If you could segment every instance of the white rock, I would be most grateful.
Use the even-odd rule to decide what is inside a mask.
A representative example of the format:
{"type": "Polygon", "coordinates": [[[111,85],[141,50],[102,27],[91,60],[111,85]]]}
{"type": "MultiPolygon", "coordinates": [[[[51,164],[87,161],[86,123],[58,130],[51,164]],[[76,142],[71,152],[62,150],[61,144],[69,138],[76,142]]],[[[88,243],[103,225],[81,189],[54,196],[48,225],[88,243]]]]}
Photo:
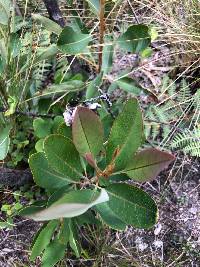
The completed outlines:
{"type": "Polygon", "coordinates": [[[157,224],[155,229],[154,232],[154,233],[156,236],[159,235],[160,232],[162,228],[162,225],[161,224],[157,224]]]}

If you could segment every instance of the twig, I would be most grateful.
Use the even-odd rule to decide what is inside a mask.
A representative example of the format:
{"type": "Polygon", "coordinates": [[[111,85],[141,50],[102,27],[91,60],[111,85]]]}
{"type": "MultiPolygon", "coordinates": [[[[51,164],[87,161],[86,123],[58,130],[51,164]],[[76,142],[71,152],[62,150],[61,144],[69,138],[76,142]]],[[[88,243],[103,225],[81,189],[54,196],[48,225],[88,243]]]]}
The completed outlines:
{"type": "Polygon", "coordinates": [[[61,26],[62,27],[66,26],[65,25],[65,22],[63,18],[57,2],[56,0],[43,0],[44,3],[46,7],[49,14],[50,19],[51,19],[61,26]]]}

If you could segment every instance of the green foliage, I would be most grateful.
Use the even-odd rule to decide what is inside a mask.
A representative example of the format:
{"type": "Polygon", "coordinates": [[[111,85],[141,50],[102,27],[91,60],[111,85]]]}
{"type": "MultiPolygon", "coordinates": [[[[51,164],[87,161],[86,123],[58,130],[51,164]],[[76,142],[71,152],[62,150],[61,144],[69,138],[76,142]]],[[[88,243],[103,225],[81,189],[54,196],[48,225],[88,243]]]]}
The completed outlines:
{"type": "Polygon", "coordinates": [[[136,99],[128,100],[121,113],[114,122],[108,139],[108,143],[106,147],[107,155],[107,163],[113,164],[113,170],[117,171],[124,168],[127,164],[131,157],[137,150],[141,146],[143,139],[143,127],[142,116],[139,105],[136,99]]]}
{"type": "Polygon", "coordinates": [[[183,129],[185,130],[181,133],[179,133],[173,138],[171,146],[174,148],[181,148],[185,154],[189,154],[192,156],[200,157],[200,128],[197,128],[197,127],[192,130],[188,129],[183,129]]]}
{"type": "Polygon", "coordinates": [[[160,145],[160,140],[162,139],[162,144],[170,149],[180,149],[186,154],[193,156],[199,156],[199,124],[200,120],[199,116],[200,106],[200,99],[199,88],[195,94],[192,93],[188,84],[185,79],[182,79],[177,90],[177,84],[167,76],[165,76],[161,87],[157,96],[159,103],[156,105],[149,105],[146,110],[144,119],[145,121],[145,134],[148,139],[155,144],[160,145]]]}
{"type": "Polygon", "coordinates": [[[7,0],[8,1],[1,0],[0,3],[0,24],[7,25],[7,24],[9,20],[10,12],[11,2],[7,0]]]}
{"type": "Polygon", "coordinates": [[[74,145],[71,140],[61,135],[50,135],[45,139],[44,146],[44,151],[48,161],[51,167],[55,169],[58,172],[63,175],[70,181],[77,182],[81,179],[82,175],[81,170],[82,172],[82,168],[79,155],[74,145]]]}
{"type": "Polygon", "coordinates": [[[62,32],[62,28],[58,24],[51,20],[45,17],[40,15],[41,14],[32,14],[33,19],[41,23],[47,30],[52,32],[58,35],[62,32]]]}
{"type": "Polygon", "coordinates": [[[156,223],[157,219],[157,209],[156,205],[154,201],[148,194],[144,192],[140,189],[130,185],[126,184],[120,184],[122,183],[116,184],[114,183],[106,188],[109,195],[109,200],[108,205],[117,217],[125,223],[132,225],[138,228],[150,228],[156,223]]]}
{"type": "Polygon", "coordinates": [[[128,52],[135,53],[139,53],[146,49],[150,44],[151,40],[150,33],[149,35],[149,30],[148,26],[141,24],[137,24],[139,25],[133,25],[128,28],[126,32],[121,35],[117,41],[117,42],[122,49],[128,52]]]}
{"type": "Polygon", "coordinates": [[[57,220],[52,220],[44,226],[38,234],[34,244],[33,243],[32,250],[30,258],[31,261],[34,261],[39,254],[45,249],[50,242],[53,234],[55,230],[58,226],[59,225],[59,221],[57,220]]]}
{"type": "Polygon", "coordinates": [[[142,88],[140,88],[134,80],[128,77],[123,77],[125,78],[121,78],[116,81],[116,83],[120,88],[129,93],[131,93],[137,96],[141,94],[142,88]]]}
{"type": "Polygon", "coordinates": [[[35,182],[41,187],[48,189],[54,189],[59,188],[65,185],[69,184],[69,182],[65,175],[61,175],[63,174],[57,172],[49,166],[49,164],[45,155],[43,152],[39,152],[34,154],[29,158],[29,164],[31,168],[35,182]]]}
{"type": "MultiPolygon", "coordinates": [[[[41,206],[36,203],[21,210],[20,215],[39,221],[49,221],[54,223],[49,223],[42,229],[33,246],[32,258],[33,260],[44,250],[42,258],[42,266],[52,266],[63,257],[68,243],[74,252],[76,257],[80,257],[82,252],[81,246],[78,236],[78,227],[86,220],[87,223],[97,223],[96,218],[100,217],[102,223],[106,224],[113,229],[124,230],[127,224],[140,228],[150,228],[156,223],[158,215],[157,207],[153,199],[144,191],[131,185],[127,184],[123,181],[124,173],[131,178],[141,182],[149,180],[153,178],[169,164],[174,158],[171,154],[154,149],[150,150],[143,150],[135,154],[143,142],[143,126],[141,110],[136,99],[131,99],[126,102],[122,111],[115,120],[111,129],[107,142],[103,143],[103,126],[101,121],[95,113],[87,108],[83,107],[77,107],[73,117],[72,130],[72,140],[64,136],[65,132],[62,122],[58,128],[59,134],[51,134],[45,138],[44,143],[43,152],[36,153],[31,156],[29,162],[36,184],[51,191],[50,197],[46,205],[41,206]],[[86,215],[92,208],[93,215],[89,214],[89,221],[86,215]],[[58,251],[56,256],[52,257],[53,250],[58,251]],[[114,177],[119,174],[119,176],[115,181],[114,177]],[[60,221],[60,227],[56,222],[60,221]],[[53,227],[57,227],[55,232],[53,227]],[[95,220],[91,218],[94,216],[95,220]],[[88,162],[91,166],[87,165],[88,162]]],[[[67,136],[69,132],[67,129],[67,136]]]]}
{"type": "Polygon", "coordinates": [[[7,155],[9,148],[10,140],[9,135],[10,131],[10,127],[1,127],[0,130],[0,160],[4,160],[7,155]]]}
{"type": "Polygon", "coordinates": [[[89,43],[92,39],[90,35],[88,34],[82,34],[74,31],[71,27],[68,26],[64,28],[59,37],[57,45],[60,50],[65,53],[74,55],[86,52],[86,49],[89,43]]]}

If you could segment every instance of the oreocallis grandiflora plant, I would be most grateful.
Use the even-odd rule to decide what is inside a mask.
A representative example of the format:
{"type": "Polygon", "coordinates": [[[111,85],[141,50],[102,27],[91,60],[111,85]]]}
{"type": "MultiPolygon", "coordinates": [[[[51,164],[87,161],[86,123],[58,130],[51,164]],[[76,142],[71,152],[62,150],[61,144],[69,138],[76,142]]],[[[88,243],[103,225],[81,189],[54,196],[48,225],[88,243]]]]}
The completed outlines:
{"type": "Polygon", "coordinates": [[[42,267],[50,267],[63,258],[69,245],[77,257],[80,257],[82,252],[78,234],[79,227],[87,222],[93,224],[98,220],[111,228],[118,230],[124,230],[128,224],[138,228],[148,229],[156,223],[158,218],[158,210],[155,202],[150,195],[127,181],[131,180],[141,182],[149,181],[156,177],[158,173],[168,166],[170,162],[174,160],[174,156],[166,152],[161,151],[154,148],[140,149],[144,141],[142,112],[136,99],[132,98],[125,103],[122,111],[114,121],[108,139],[105,141],[103,125],[98,115],[86,107],[78,106],[75,110],[73,115],[72,128],[62,123],[58,128],[57,134],[52,134],[46,137],[43,146],[43,152],[39,152],[32,155],[29,160],[30,167],[36,184],[48,190],[50,197],[46,203],[37,203],[23,209],[19,214],[33,220],[45,222],[35,239],[32,247],[31,260],[42,254],[42,267]]]}

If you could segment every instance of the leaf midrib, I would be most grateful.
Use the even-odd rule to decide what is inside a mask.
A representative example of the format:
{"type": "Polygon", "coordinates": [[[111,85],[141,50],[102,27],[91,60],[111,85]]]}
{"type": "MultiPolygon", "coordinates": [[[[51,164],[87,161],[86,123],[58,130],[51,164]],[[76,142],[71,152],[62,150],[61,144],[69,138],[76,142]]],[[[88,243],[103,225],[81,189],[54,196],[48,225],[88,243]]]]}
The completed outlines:
{"type": "Polygon", "coordinates": [[[89,141],[85,132],[85,129],[82,123],[81,117],[80,116],[78,112],[78,115],[82,129],[87,143],[88,149],[89,147],[89,152],[93,155],[91,147],[89,141]]]}
{"type": "Polygon", "coordinates": [[[161,163],[170,162],[170,158],[169,160],[159,161],[155,163],[149,164],[144,166],[140,166],[132,169],[126,169],[126,168],[122,171],[128,171],[137,170],[143,168],[147,168],[152,166],[157,165],[161,163]]]}
{"type": "MultiPolygon", "coordinates": [[[[128,203],[129,204],[137,206],[137,207],[148,211],[152,213],[153,214],[155,213],[150,211],[152,210],[150,209],[149,209],[146,207],[140,205],[136,203],[134,203],[129,200],[123,198],[118,195],[114,194],[116,193],[111,192],[108,190],[107,190],[109,193],[110,194],[116,198],[123,201],[128,203]]],[[[109,202],[108,203],[109,205],[109,202]]]]}

